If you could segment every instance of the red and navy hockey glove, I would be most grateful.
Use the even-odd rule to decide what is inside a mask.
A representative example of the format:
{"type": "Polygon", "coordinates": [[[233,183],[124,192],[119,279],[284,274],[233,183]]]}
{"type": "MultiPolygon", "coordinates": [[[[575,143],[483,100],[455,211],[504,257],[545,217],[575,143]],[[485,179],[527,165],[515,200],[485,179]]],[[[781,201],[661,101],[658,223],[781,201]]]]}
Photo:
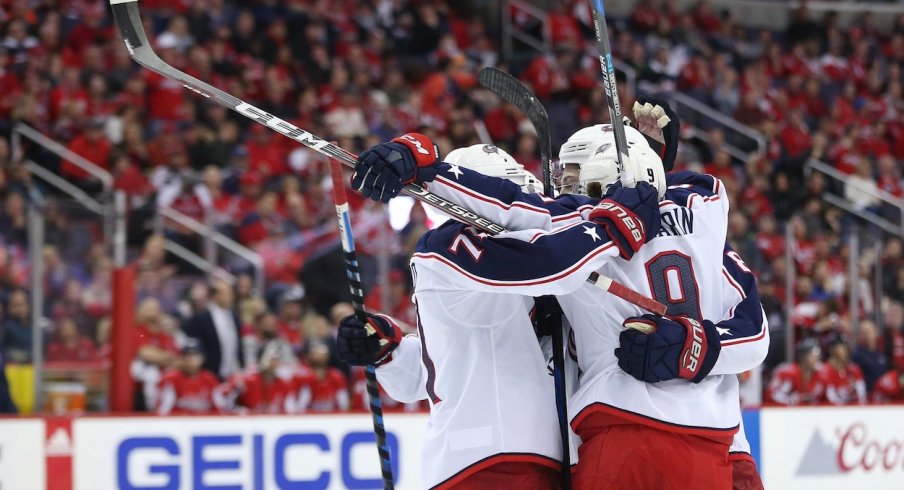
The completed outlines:
{"type": "Polygon", "coordinates": [[[659,233],[661,223],[660,219],[658,194],[657,190],[646,182],[640,182],[633,188],[623,187],[619,185],[611,186],[603,200],[590,212],[589,220],[603,227],[608,235],[617,246],[621,257],[630,260],[640,247],[659,233]]]}
{"type": "Polygon", "coordinates": [[[695,383],[702,381],[712,369],[718,358],[721,347],[719,334],[712,322],[706,320],[700,321],[685,317],[668,318],[650,315],[625,319],[624,326],[628,328],[621,333],[619,339],[620,347],[614,351],[620,368],[638,380],[653,383],[679,378],[683,378],[695,383]]]}
{"type": "Polygon", "coordinates": [[[436,175],[435,166],[440,163],[438,147],[425,135],[414,133],[408,133],[391,141],[377,145],[363,152],[356,161],[355,174],[352,180],[352,187],[367,198],[384,203],[397,196],[405,185],[413,183],[421,184],[432,181],[436,175]]]}
{"type": "Polygon", "coordinates": [[[340,321],[337,337],[338,354],[343,361],[356,366],[379,365],[389,361],[393,350],[398,346],[404,334],[390,317],[383,315],[374,315],[366,313],[367,319],[367,324],[362,323],[356,315],[350,315],[340,321]]]}
{"type": "Polygon", "coordinates": [[[662,132],[663,142],[647,137],[652,149],[658,153],[663,163],[664,172],[672,171],[676,160],[680,131],[680,121],[677,114],[665,100],[643,94],[638,94],[634,108],[635,118],[639,118],[641,112],[657,118],[659,122],[657,125],[662,132]]]}

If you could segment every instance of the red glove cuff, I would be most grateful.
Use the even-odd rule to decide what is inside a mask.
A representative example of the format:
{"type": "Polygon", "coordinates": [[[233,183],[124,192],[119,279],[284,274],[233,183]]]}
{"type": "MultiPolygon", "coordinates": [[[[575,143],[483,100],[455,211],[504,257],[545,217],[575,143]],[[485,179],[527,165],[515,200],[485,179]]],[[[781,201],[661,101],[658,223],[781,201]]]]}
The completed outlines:
{"type": "Polygon", "coordinates": [[[418,167],[426,167],[433,166],[439,158],[439,152],[437,147],[430,138],[422,134],[416,133],[409,133],[391,140],[394,142],[400,143],[409,148],[413,156],[418,167]]]}
{"type": "Polygon", "coordinates": [[[679,376],[689,380],[694,380],[700,373],[703,367],[709,347],[706,332],[702,323],[690,318],[684,317],[671,318],[684,327],[686,331],[686,336],[684,345],[681,356],[679,359],[679,376]]]}
{"type": "MultiPolygon", "coordinates": [[[[622,236],[635,254],[645,242],[646,233],[643,221],[633,212],[612,199],[603,199],[591,212],[589,216],[590,220],[605,226],[610,223],[616,227],[615,232],[622,236]]],[[[622,257],[629,257],[633,255],[622,249],[622,240],[613,239],[620,250],[622,257]]]]}
{"type": "Polygon", "coordinates": [[[377,357],[376,365],[382,365],[392,361],[392,352],[400,343],[404,335],[402,331],[391,317],[381,314],[374,315],[386,320],[389,325],[392,332],[391,335],[387,335],[378,325],[374,325],[369,319],[371,326],[375,331],[377,336],[382,340],[388,341],[382,347],[377,357]]]}

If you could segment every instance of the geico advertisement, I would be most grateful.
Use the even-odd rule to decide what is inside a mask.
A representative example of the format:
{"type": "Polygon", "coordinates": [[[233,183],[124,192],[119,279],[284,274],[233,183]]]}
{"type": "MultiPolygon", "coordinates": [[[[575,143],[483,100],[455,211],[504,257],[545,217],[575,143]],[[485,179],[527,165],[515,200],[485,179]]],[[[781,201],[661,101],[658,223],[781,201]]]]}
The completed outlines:
{"type": "Polygon", "coordinates": [[[0,490],[11,489],[40,490],[45,488],[45,424],[43,420],[37,420],[27,419],[19,420],[11,419],[0,419],[0,490]]]}
{"type": "Polygon", "coordinates": [[[763,409],[760,414],[762,454],[762,472],[766,488],[804,490],[808,489],[833,490],[869,489],[874,490],[904,490],[904,406],[833,408],[828,407],[763,409]]]}
{"type": "MultiPolygon", "coordinates": [[[[74,490],[139,490],[216,489],[220,490],[309,489],[382,489],[380,465],[369,415],[309,415],[296,417],[195,417],[80,419],[73,420],[74,460],[74,490]]],[[[426,419],[424,415],[391,414],[386,416],[387,438],[393,457],[393,468],[398,489],[420,489],[420,446],[426,419]]]]}

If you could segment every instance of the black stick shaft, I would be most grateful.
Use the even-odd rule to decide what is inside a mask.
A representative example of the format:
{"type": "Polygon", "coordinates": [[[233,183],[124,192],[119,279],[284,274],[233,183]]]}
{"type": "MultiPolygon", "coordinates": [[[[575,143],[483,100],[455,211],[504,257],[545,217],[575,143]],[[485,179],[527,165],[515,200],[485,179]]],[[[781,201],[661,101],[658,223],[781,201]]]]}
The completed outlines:
{"type": "MultiPolygon", "coordinates": [[[[363,325],[367,325],[368,321],[365,314],[363,290],[352,230],[347,196],[345,191],[342,165],[337,161],[331,158],[330,165],[333,188],[332,193],[340,229],[341,239],[352,302],[356,315],[363,325]]],[[[369,399],[369,406],[372,416],[378,451],[380,459],[384,489],[389,490],[394,489],[394,481],[391,460],[391,455],[388,447],[383,417],[382,406],[374,365],[365,366],[365,374],[366,388],[369,399]]]]}
{"type": "Polygon", "coordinates": [[[619,172],[622,176],[625,172],[624,159],[628,154],[628,150],[617,87],[615,70],[613,65],[612,56],[605,16],[603,0],[590,0],[593,13],[596,36],[600,55],[600,61],[610,118],[615,135],[615,142],[617,151],[619,172]]]}

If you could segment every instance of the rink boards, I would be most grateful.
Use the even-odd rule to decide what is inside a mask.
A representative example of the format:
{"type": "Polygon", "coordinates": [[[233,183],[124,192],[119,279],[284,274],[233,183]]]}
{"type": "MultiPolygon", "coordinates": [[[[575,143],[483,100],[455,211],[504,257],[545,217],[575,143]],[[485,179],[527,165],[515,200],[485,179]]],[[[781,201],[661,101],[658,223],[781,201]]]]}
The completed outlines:
{"type": "MultiPolygon", "coordinates": [[[[264,490],[269,489],[357,489],[382,488],[369,415],[310,415],[304,416],[140,417],[97,417],[0,419],[0,489],[45,490],[168,489],[264,490]]],[[[745,412],[745,425],[767,489],[842,489],[861,488],[899,490],[904,488],[904,406],[882,407],[767,409],[745,412]]],[[[427,416],[420,414],[387,414],[386,419],[391,449],[398,456],[394,461],[398,490],[420,489],[420,443],[427,416]]]]}

